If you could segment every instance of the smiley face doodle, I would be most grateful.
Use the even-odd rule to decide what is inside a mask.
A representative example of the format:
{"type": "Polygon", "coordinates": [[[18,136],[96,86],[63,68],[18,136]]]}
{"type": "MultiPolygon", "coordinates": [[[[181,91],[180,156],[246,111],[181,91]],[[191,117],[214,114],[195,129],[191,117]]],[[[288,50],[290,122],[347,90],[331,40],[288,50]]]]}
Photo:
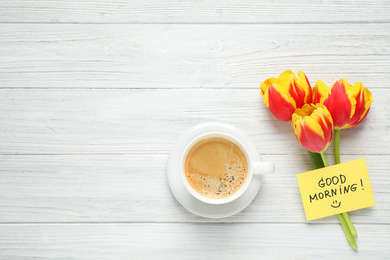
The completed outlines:
{"type": "Polygon", "coordinates": [[[340,207],[341,203],[342,202],[339,202],[336,200],[332,202],[332,205],[330,205],[331,207],[336,208],[340,207]]]}

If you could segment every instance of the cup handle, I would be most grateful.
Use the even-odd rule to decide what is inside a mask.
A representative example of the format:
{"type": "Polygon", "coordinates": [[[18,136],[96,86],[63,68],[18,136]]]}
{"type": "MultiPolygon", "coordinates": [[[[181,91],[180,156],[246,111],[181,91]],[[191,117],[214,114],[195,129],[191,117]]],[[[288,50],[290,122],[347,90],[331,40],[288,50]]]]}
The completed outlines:
{"type": "Polygon", "coordinates": [[[275,170],[275,164],[271,162],[254,162],[253,165],[253,174],[257,175],[260,174],[273,173],[275,170]]]}

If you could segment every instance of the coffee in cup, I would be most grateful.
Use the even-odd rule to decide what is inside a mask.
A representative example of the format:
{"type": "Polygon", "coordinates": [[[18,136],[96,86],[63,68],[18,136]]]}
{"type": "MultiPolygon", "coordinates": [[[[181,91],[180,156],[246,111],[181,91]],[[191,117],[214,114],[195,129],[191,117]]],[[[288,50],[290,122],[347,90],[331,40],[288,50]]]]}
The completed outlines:
{"type": "Polygon", "coordinates": [[[248,163],[245,155],[238,145],[222,137],[210,137],[201,140],[194,144],[189,151],[185,160],[185,164],[184,168],[187,181],[194,190],[201,195],[213,199],[222,199],[231,196],[237,192],[244,184],[248,174],[248,163]]]}

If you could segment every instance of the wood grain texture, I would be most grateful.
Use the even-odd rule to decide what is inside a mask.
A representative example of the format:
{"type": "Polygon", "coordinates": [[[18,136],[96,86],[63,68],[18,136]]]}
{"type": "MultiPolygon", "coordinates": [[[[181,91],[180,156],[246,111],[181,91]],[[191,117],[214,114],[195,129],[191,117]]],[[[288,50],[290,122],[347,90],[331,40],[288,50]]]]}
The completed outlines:
{"type": "Polygon", "coordinates": [[[370,88],[388,88],[390,80],[390,32],[388,24],[280,24],[191,25],[179,24],[128,25],[32,24],[0,24],[0,88],[168,88],[247,88],[258,89],[261,82],[270,77],[276,77],[285,70],[290,69],[296,73],[300,70],[304,71],[313,85],[318,79],[330,85],[342,77],[353,83],[360,81],[370,88]]]}
{"type": "Polygon", "coordinates": [[[264,259],[332,259],[336,257],[342,259],[385,259],[389,256],[390,226],[385,226],[360,224],[355,227],[360,231],[357,243],[360,248],[359,252],[350,249],[339,225],[333,224],[324,225],[308,224],[262,224],[258,223],[244,224],[159,224],[136,224],[42,225],[0,225],[0,250],[4,258],[11,259],[119,259],[264,259]]]}
{"type": "MultiPolygon", "coordinates": [[[[308,156],[292,154],[282,156],[266,155],[262,156],[263,161],[271,161],[276,163],[276,174],[263,176],[260,192],[254,200],[245,210],[231,217],[216,220],[199,217],[185,210],[175,199],[171,193],[166,176],[166,165],[168,157],[164,155],[110,155],[38,156],[0,156],[0,223],[22,223],[79,222],[86,223],[111,222],[161,222],[165,223],[188,222],[283,223],[306,223],[297,181],[296,174],[312,169],[308,156]]],[[[388,172],[390,155],[372,156],[365,156],[376,203],[374,207],[351,212],[351,217],[354,223],[390,225],[390,213],[388,199],[390,195],[388,172]]],[[[330,216],[309,223],[338,223],[336,216],[330,216]]],[[[342,162],[361,158],[361,156],[350,156],[342,155],[342,162]]]]}
{"type": "Polygon", "coordinates": [[[150,0],[146,1],[140,0],[127,1],[119,0],[104,0],[97,3],[86,0],[70,0],[66,1],[54,0],[37,1],[29,0],[1,0],[0,5],[0,22],[15,23],[328,23],[345,23],[356,22],[360,23],[389,22],[389,16],[390,6],[388,1],[327,1],[318,0],[314,1],[304,0],[297,1],[279,0],[251,1],[253,0],[229,1],[216,0],[212,1],[181,1],[177,0],[163,1],[150,0]]]}
{"type": "MultiPolygon", "coordinates": [[[[292,132],[290,123],[276,120],[264,105],[258,89],[178,89],[118,90],[103,89],[55,90],[1,89],[0,97],[0,154],[168,154],[176,140],[186,131],[198,124],[211,121],[220,121],[229,123],[241,129],[253,140],[262,154],[306,154],[305,150],[300,146],[292,132]]],[[[390,123],[390,113],[386,105],[390,103],[390,94],[388,89],[373,89],[374,102],[367,118],[359,127],[341,131],[341,154],[389,154],[389,145],[390,137],[387,133],[390,123]]],[[[332,153],[333,148],[331,146],[328,153],[332,153]]]]}
{"type": "MultiPolygon", "coordinates": [[[[390,231],[389,177],[390,83],[390,3],[386,1],[299,0],[231,1],[206,1],[104,0],[98,1],[76,0],[1,0],[0,8],[0,259],[208,259],[382,259],[389,257],[390,231]],[[359,233],[359,253],[351,250],[335,215],[306,223],[295,174],[312,169],[307,154],[298,144],[288,123],[277,121],[264,106],[259,91],[259,84],[267,78],[277,76],[286,69],[305,71],[313,86],[318,79],[329,85],[342,77],[352,83],[360,81],[373,92],[374,100],[369,116],[361,126],[341,132],[341,161],[347,161],[366,157],[376,206],[349,213],[359,233]],[[166,168],[169,152],[180,135],[194,125],[209,121],[222,121],[239,127],[254,141],[264,160],[276,162],[276,174],[263,176],[260,192],[251,204],[240,213],[225,219],[206,219],[187,212],[174,198],[167,183],[166,168]]],[[[331,146],[327,153],[331,159],[333,151],[331,146]]]]}

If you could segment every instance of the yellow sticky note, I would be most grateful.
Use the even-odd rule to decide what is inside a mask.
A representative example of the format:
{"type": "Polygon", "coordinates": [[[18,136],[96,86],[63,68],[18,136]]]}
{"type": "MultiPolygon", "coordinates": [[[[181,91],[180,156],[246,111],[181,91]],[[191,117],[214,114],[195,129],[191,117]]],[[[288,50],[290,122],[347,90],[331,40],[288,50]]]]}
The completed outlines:
{"type": "Polygon", "coordinates": [[[368,207],[375,205],[373,194],[370,181],[365,159],[360,159],[331,166],[303,173],[297,175],[298,182],[307,220],[311,220],[368,207]]]}

